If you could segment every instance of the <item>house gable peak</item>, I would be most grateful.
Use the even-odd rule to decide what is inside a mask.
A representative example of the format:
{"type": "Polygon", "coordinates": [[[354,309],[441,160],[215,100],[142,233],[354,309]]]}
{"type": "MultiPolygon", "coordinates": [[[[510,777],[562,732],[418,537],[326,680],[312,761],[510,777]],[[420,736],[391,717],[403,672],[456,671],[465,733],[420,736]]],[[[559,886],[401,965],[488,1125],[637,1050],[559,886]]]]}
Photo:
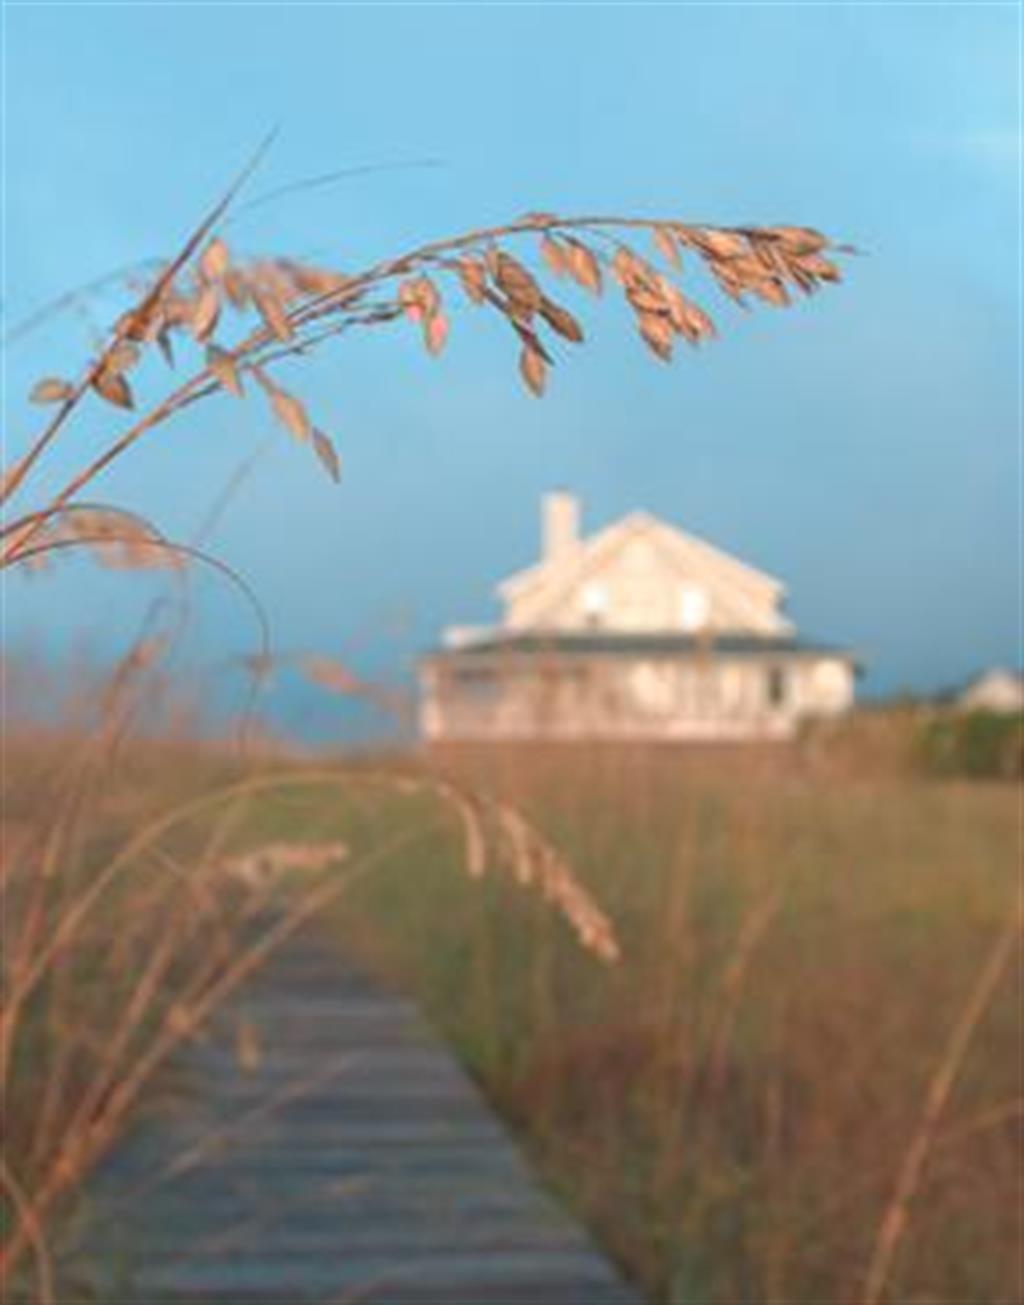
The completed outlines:
{"type": "Polygon", "coordinates": [[[548,508],[555,500],[569,500],[572,526],[554,527],[559,547],[545,549],[547,556],[508,577],[495,588],[500,599],[510,601],[549,579],[560,571],[582,572],[590,569],[631,538],[644,534],[677,557],[686,554],[695,555],[726,569],[781,597],[786,588],[779,580],[643,509],[635,509],[588,537],[578,534],[579,506],[576,500],[563,491],[545,497],[545,541],[550,527],[548,508]],[[566,547],[566,540],[571,533],[572,541],[566,547]]]}

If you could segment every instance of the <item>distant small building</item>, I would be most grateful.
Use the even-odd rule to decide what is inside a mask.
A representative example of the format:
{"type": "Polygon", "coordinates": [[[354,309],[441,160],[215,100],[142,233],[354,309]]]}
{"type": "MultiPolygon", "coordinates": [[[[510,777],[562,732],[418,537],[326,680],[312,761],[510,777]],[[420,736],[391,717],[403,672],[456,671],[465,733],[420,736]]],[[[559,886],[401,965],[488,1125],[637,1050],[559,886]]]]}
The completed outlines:
{"type": "Polygon", "coordinates": [[[496,628],[455,627],[445,632],[444,647],[422,659],[419,669],[421,733],[429,741],[532,740],[725,740],[790,738],[803,718],[840,715],[854,703],[855,660],[848,652],[800,639],[781,610],[785,587],[776,579],[647,513],[635,512],[588,538],[580,536],[578,503],[569,493],[545,495],[542,514],[542,558],[497,587],[505,615],[496,628]]]}
{"type": "Polygon", "coordinates": [[[1000,668],[993,668],[971,681],[957,697],[957,705],[964,710],[979,710],[1010,714],[1024,711],[1024,677],[1019,673],[1000,668]]]}

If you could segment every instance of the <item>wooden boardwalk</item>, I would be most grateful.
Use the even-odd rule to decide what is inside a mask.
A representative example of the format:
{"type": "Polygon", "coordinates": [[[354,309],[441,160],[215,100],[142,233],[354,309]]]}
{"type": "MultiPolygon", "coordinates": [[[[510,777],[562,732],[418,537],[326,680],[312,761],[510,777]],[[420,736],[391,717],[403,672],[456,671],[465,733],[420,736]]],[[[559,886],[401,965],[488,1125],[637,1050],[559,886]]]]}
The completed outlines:
{"type": "Polygon", "coordinates": [[[638,1300],[581,1229],[537,1183],[478,1091],[407,1001],[383,991],[342,961],[331,945],[308,936],[293,940],[245,989],[207,1039],[187,1053],[183,1100],[131,1136],[101,1171],[86,1235],[89,1261],[101,1267],[100,1299],[107,1305],[154,1305],[161,1302],[366,1305],[635,1305],[638,1300]],[[260,1053],[235,1041],[240,1014],[256,1029],[260,1053]]]}

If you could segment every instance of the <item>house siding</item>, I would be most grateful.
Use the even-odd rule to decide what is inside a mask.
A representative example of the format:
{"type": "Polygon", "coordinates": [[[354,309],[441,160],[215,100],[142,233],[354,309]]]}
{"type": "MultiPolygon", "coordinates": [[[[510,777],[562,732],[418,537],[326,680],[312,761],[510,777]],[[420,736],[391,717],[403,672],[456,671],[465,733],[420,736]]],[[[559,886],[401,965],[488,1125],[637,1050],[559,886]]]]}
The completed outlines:
{"type": "Polygon", "coordinates": [[[643,653],[583,658],[561,653],[514,656],[499,653],[467,663],[457,657],[434,659],[422,672],[424,734],[431,739],[620,739],[624,740],[791,739],[804,717],[838,714],[853,700],[853,670],[842,660],[781,652],[774,656],[769,649],[754,658],[655,656],[643,653]]]}

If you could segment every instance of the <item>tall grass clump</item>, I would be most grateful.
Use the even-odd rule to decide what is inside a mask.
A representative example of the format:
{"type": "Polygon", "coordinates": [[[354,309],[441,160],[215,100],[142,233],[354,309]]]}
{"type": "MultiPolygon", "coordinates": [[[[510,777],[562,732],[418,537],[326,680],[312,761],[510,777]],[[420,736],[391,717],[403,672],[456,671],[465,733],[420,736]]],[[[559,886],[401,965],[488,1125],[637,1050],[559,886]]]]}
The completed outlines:
{"type": "Polygon", "coordinates": [[[504,880],[469,895],[445,872],[453,850],[441,839],[360,886],[337,925],[346,943],[417,992],[549,1177],[656,1302],[739,1302],[1012,1301],[1018,1288],[1024,1100],[1019,1066],[1020,916],[1018,795],[1006,785],[932,781],[866,769],[838,778],[797,751],[509,748],[450,751],[441,764],[492,787],[546,832],[615,919],[623,962],[610,969],[595,966],[504,880]]]}
{"type": "MultiPolygon", "coordinates": [[[[466,877],[480,877],[487,865],[502,865],[564,916],[580,945],[606,963],[617,960],[617,942],[609,919],[544,837],[512,808],[412,767],[300,763],[272,752],[240,759],[237,750],[187,737],[127,735],[124,728],[130,688],[124,680],[86,734],[27,728],[5,742],[16,764],[5,793],[5,1001],[0,1023],[0,1060],[5,1092],[5,1149],[1,1179],[5,1217],[4,1270],[14,1300],[56,1301],[65,1283],[62,1231],[92,1170],[140,1112],[176,1095],[175,1054],[201,1033],[211,1013],[289,936],[318,917],[363,877],[438,827],[452,830],[466,877]]],[[[252,1053],[252,1030],[239,1029],[240,1068],[252,1053]]]]}

